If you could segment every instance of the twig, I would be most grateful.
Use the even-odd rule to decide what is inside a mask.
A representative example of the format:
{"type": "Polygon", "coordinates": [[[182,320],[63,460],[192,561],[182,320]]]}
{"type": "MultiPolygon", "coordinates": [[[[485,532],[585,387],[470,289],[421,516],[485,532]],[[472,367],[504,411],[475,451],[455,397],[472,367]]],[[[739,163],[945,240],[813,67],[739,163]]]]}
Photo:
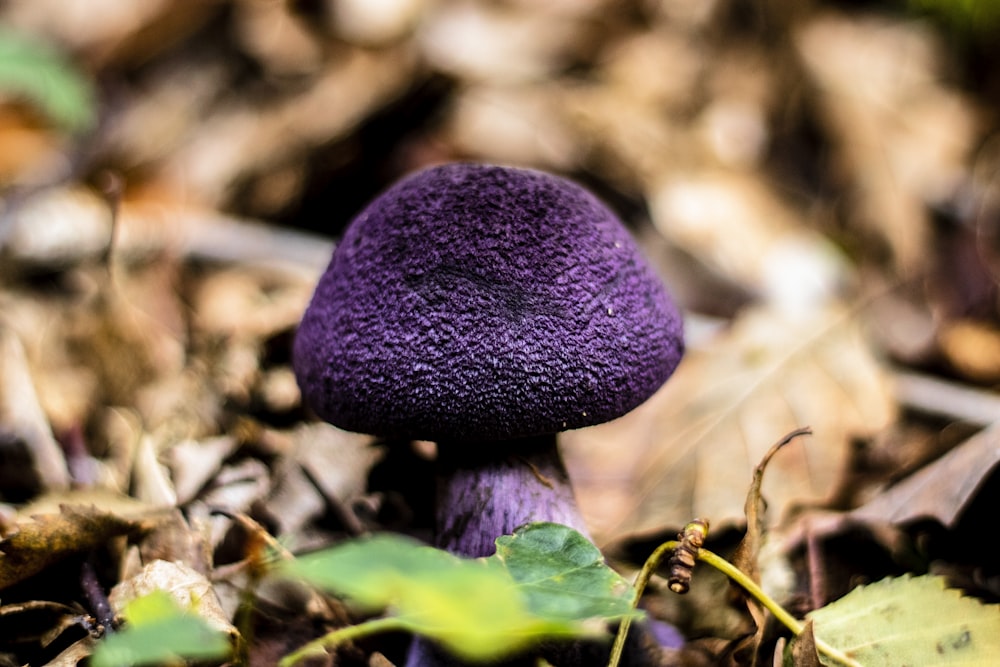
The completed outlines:
{"type": "Polygon", "coordinates": [[[904,406],[929,414],[969,422],[976,425],[987,426],[1000,420],[1000,395],[986,390],[979,389],[929,376],[905,371],[896,371],[893,376],[897,400],[904,406]]]}
{"type": "Polygon", "coordinates": [[[81,588],[99,625],[103,627],[105,633],[113,633],[115,628],[115,617],[107,596],[99,581],[91,560],[87,560],[81,564],[80,577],[81,588]]]}
{"type": "Polygon", "coordinates": [[[259,222],[239,219],[216,213],[187,214],[182,226],[184,230],[179,249],[183,256],[212,262],[250,264],[274,267],[283,270],[290,270],[314,276],[321,274],[329,261],[335,244],[331,240],[312,233],[279,227],[259,222]]]}

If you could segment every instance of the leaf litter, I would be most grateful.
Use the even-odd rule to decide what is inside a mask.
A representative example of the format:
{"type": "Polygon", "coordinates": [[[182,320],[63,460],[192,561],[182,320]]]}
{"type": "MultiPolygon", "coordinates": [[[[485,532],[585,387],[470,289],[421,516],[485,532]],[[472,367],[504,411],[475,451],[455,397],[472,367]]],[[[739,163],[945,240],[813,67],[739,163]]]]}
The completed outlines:
{"type": "MultiPolygon", "coordinates": [[[[2,26],[39,37],[69,56],[61,75],[110,84],[97,104],[98,133],[71,136],[30,98],[0,97],[0,524],[0,618],[31,619],[20,643],[0,633],[0,657],[15,664],[75,665],[92,652],[91,602],[61,583],[92,560],[104,592],[157,561],[171,561],[203,575],[233,623],[260,559],[259,539],[240,516],[294,548],[317,548],[388,527],[427,539],[433,483],[416,477],[434,455],[424,447],[372,441],[319,424],[302,408],[289,366],[289,340],[340,229],[367,199],[412,168],[451,159],[482,159],[551,169],[585,181],[622,213],[688,312],[689,356],[654,399],[618,422],[564,435],[563,442],[581,505],[597,540],[630,563],[650,536],[674,534],[695,515],[711,519],[718,547],[744,527],[743,499],[761,454],[782,433],[810,425],[814,435],[777,455],[764,483],[766,546],[760,550],[761,579],[803,614],[861,581],[935,570],[982,598],[999,598],[995,549],[976,536],[996,487],[998,276],[996,159],[996,53],[949,25],[894,9],[767,5],[748,13],[733,3],[581,3],[473,5],[400,0],[379,15],[362,3],[152,3],[136,8],[15,0],[0,9],[2,26]],[[105,188],[108,171],[122,177],[119,202],[105,188]]],[[[248,663],[268,664],[327,629],[357,620],[302,592],[259,587],[248,663]]],[[[716,658],[745,627],[725,620],[724,588],[696,575],[689,602],[674,604],[654,581],[642,604],[658,619],[669,619],[716,658]]],[[[339,652],[344,664],[403,663],[400,641],[339,652]]],[[[758,664],[774,647],[759,644],[758,664]]]]}

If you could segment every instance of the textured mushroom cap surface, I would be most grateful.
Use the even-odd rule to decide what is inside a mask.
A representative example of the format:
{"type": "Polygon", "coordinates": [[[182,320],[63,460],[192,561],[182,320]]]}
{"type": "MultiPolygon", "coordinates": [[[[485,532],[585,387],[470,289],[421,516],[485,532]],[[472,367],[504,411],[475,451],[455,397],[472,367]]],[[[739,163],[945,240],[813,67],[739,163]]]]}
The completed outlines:
{"type": "Polygon", "coordinates": [[[570,181],[537,171],[471,164],[451,164],[421,171],[396,183],[367,206],[348,226],[303,318],[294,345],[294,367],[305,400],[325,420],[348,431],[438,441],[511,439],[566,430],[609,421],[630,411],[658,389],[678,364],[683,350],[681,319],[663,286],[618,218],[592,195],[570,181]]]}

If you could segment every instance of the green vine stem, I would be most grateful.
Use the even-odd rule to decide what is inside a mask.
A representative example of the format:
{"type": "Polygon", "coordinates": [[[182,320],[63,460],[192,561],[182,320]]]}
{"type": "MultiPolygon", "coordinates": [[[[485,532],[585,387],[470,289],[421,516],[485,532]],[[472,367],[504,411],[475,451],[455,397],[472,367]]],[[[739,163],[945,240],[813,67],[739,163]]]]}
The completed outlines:
{"type": "Polygon", "coordinates": [[[407,630],[407,626],[396,617],[385,617],[370,620],[359,624],[340,628],[306,644],[295,651],[283,657],[278,663],[278,667],[292,667],[299,662],[310,657],[323,656],[331,649],[342,643],[382,632],[407,630]]]}
{"type": "MultiPolygon", "coordinates": [[[[707,549],[699,549],[697,558],[723,573],[757,600],[797,637],[803,632],[804,626],[768,595],[751,579],[747,575],[727,561],[707,549]]],[[[658,567],[664,555],[674,550],[680,544],[673,540],[661,544],[648,558],[637,576],[634,586],[635,590],[635,597],[632,604],[636,606],[649,580],[658,567]]],[[[619,627],[611,652],[608,667],[618,667],[624,645],[631,623],[631,617],[625,617],[619,627]]],[[[862,667],[861,665],[837,649],[817,637],[814,640],[817,651],[848,667],[862,667]]]]}
{"type": "MultiPolygon", "coordinates": [[[[658,567],[663,557],[678,547],[679,541],[672,540],[663,543],[655,549],[645,562],[634,583],[634,598],[632,602],[633,609],[636,608],[649,580],[658,567]]],[[[618,667],[625,642],[632,620],[631,616],[626,616],[622,621],[618,629],[609,659],[608,667],[618,667]]]]}

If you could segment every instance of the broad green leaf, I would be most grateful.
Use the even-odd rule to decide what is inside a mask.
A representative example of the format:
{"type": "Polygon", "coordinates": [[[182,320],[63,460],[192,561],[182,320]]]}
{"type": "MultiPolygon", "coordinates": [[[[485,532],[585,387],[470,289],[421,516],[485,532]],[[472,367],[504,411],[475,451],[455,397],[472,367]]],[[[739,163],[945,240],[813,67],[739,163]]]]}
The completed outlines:
{"type": "Polygon", "coordinates": [[[509,536],[502,536],[496,540],[497,552],[491,559],[497,559],[506,567],[511,576],[528,598],[528,603],[533,612],[547,618],[580,621],[596,618],[614,619],[635,613],[632,607],[634,591],[628,582],[605,564],[603,556],[598,548],[577,531],[563,525],[540,522],[526,525],[509,536]]]}
{"type": "Polygon", "coordinates": [[[94,125],[96,118],[96,97],[91,82],[69,61],[44,42],[0,27],[0,98],[21,98],[33,104],[63,129],[70,132],[85,131],[94,125]]]}
{"type": "Polygon", "coordinates": [[[592,633],[586,621],[595,618],[616,618],[630,613],[631,588],[601,562],[600,551],[572,529],[555,524],[532,524],[509,538],[498,539],[498,555],[487,559],[463,559],[399,536],[379,535],[345,544],[297,559],[283,568],[285,574],[297,577],[350,599],[369,609],[386,608],[407,630],[436,640],[462,659],[475,660],[495,658],[546,638],[580,636],[592,633]]]}
{"type": "Polygon", "coordinates": [[[409,630],[439,641],[455,654],[465,659],[482,660],[515,650],[541,637],[571,635],[578,631],[571,623],[536,616],[529,611],[525,598],[501,566],[482,560],[461,559],[444,552],[395,535],[381,535],[359,540],[300,558],[286,567],[287,572],[353,600],[371,609],[386,608],[409,630]]]}
{"type": "MultiPolygon", "coordinates": [[[[841,599],[809,614],[814,624],[814,635],[867,667],[907,665],[911,667],[993,665],[1000,654],[1000,606],[984,604],[953,589],[947,589],[943,578],[935,576],[888,578],[856,589],[841,599]]],[[[827,665],[838,664],[821,655],[821,661],[827,665]]]]}
{"type": "Polygon", "coordinates": [[[123,630],[108,637],[99,643],[90,661],[91,667],[127,667],[175,661],[179,659],[220,659],[229,654],[231,647],[225,634],[210,627],[205,620],[180,608],[167,592],[158,591],[131,601],[122,612],[127,622],[123,630]]]}

